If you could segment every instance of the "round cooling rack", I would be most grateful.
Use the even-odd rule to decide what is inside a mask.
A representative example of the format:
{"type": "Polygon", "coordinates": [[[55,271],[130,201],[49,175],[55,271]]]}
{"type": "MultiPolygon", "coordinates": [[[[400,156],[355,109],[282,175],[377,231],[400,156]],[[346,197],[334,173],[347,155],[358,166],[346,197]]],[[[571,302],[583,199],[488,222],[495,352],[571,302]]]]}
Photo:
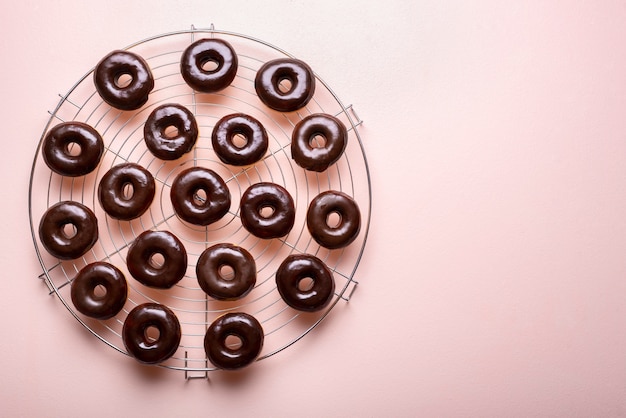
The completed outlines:
{"type": "Polygon", "coordinates": [[[350,106],[345,106],[317,74],[314,98],[300,111],[284,113],[272,110],[263,104],[255,93],[254,80],[257,70],[268,60],[293,56],[261,40],[236,33],[193,27],[187,30],[157,35],[125,48],[143,57],[149,65],[155,80],[155,86],[146,104],[136,111],[120,111],[106,104],[96,92],[93,82],[93,69],[83,76],[61,99],[45,127],[34,158],[29,187],[29,215],[34,246],[43,270],[40,277],[80,323],[103,342],[127,355],[121,336],[124,319],[134,307],[145,302],[156,302],[169,306],[181,323],[182,339],[175,354],[159,366],[184,371],[187,378],[207,378],[207,372],[216,369],[208,360],[203,345],[204,335],[209,325],[222,314],[233,311],[250,313],[261,323],[266,338],[258,360],[272,356],[301,339],[326,317],[339,301],[347,302],[357,285],[354,276],[364,251],[369,228],[371,211],[371,181],[363,145],[357,129],[362,122],[350,106]],[[189,257],[186,276],[172,288],[165,290],[146,287],[132,278],[126,266],[127,251],[133,240],[145,230],[166,230],[172,232],[183,242],[189,257]],[[257,279],[254,290],[238,301],[220,301],[210,298],[199,286],[194,272],[198,258],[205,249],[217,243],[232,243],[247,249],[256,261],[257,279]],[[231,194],[231,209],[222,219],[205,227],[189,224],[176,216],[169,197],[172,182],[181,171],[194,166],[207,167],[224,178],[231,194]],[[76,260],[64,261],[51,256],[41,244],[38,232],[39,222],[48,208],[60,201],[77,201],[92,209],[98,219],[99,237],[92,249],[76,260]],[[60,122],[77,121],[89,124],[101,134],[106,149],[97,169],[82,177],[65,177],[50,171],[41,154],[42,142],[48,131],[60,122]],[[312,254],[322,260],[334,274],[335,293],[330,304],[320,312],[303,313],[290,308],[281,298],[276,288],[275,274],[278,267],[289,254],[312,254]],[[291,135],[295,124],[308,114],[328,113],[341,120],[348,129],[347,147],[339,161],[320,173],[304,170],[292,160],[290,151],[291,135]],[[101,178],[110,168],[125,162],[134,162],[148,169],[156,180],[156,193],[151,206],[142,216],[131,221],[120,221],[107,216],[97,199],[97,189],[101,178]],[[82,268],[96,261],[105,261],[119,267],[128,281],[128,298],[122,311],[111,319],[95,320],[75,310],[70,297],[71,282],[82,268]],[[251,185],[262,181],[276,183],[288,190],[294,199],[296,214],[295,226],[287,236],[269,240],[257,238],[241,226],[239,203],[242,193],[251,185]],[[237,53],[239,64],[237,74],[231,85],[218,93],[199,93],[188,87],[180,73],[180,56],[187,46],[201,38],[219,38],[231,44],[237,53]],[[351,196],[357,203],[361,212],[361,230],[355,241],[343,249],[329,250],[313,241],[306,225],[306,212],[309,204],[317,195],[327,190],[338,190],[351,196]],[[154,108],[165,103],[177,103],[186,107],[195,115],[200,131],[194,150],[177,160],[163,161],[153,156],[144,144],[143,127],[147,117],[154,108]],[[239,167],[223,164],[211,148],[211,132],[218,119],[232,113],[246,113],[260,121],[268,132],[269,148],[264,157],[254,165],[239,167]]]}

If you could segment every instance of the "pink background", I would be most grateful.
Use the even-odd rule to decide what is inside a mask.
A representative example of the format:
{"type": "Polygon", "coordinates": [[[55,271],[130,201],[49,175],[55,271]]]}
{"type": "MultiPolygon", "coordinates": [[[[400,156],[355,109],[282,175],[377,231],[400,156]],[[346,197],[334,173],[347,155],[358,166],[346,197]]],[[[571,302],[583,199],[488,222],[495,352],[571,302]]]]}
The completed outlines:
{"type": "Polygon", "coordinates": [[[619,1],[418,1],[279,1],[263,2],[235,1],[106,2],[24,0],[1,5],[3,24],[0,28],[4,78],[1,84],[4,151],[2,155],[2,250],[0,369],[2,373],[0,403],[3,416],[183,416],[435,416],[439,417],[492,416],[529,417],[626,416],[626,48],[626,5],[619,1]],[[361,282],[349,304],[341,304],[318,329],[290,348],[239,373],[211,372],[209,380],[186,381],[180,372],[143,367],[108,347],[86,332],[37,278],[41,271],[31,240],[27,212],[28,182],[34,152],[49,115],[59,98],[107,52],[153,35],[213,23],[220,29],[247,34],[267,41],[308,62],[346,103],[352,103],[365,124],[360,127],[371,169],[374,200],[372,224],[364,258],[354,278],[361,282]]]}

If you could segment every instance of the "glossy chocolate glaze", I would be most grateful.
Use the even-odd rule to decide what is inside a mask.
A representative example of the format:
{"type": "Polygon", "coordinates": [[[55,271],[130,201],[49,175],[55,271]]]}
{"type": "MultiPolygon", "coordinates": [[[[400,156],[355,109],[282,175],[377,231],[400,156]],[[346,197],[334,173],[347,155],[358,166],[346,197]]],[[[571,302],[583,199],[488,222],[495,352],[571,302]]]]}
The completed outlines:
{"type": "Polygon", "coordinates": [[[129,313],[124,322],[122,333],[123,342],[129,354],[141,363],[152,364],[160,363],[170,358],[176,351],[181,341],[181,329],[179,321],[175,314],[166,306],[156,303],[146,303],[137,306],[129,313]],[[146,336],[146,330],[150,327],[155,327],[158,331],[158,337],[155,341],[146,336]]]}
{"type": "Polygon", "coordinates": [[[355,240],[360,230],[360,211],[356,202],[349,196],[343,192],[335,191],[327,191],[316,196],[310,204],[307,213],[307,226],[310,233],[317,243],[329,249],[335,249],[345,247],[355,240]],[[340,217],[340,221],[338,225],[332,227],[328,225],[328,216],[333,213],[337,213],[340,217]]]}
{"type": "Polygon", "coordinates": [[[103,100],[110,105],[121,110],[137,110],[147,102],[149,94],[154,87],[154,80],[149,67],[145,60],[137,54],[127,51],[116,50],[112,52],[103,58],[97,65],[94,71],[94,82],[96,89],[103,100]],[[123,75],[129,75],[131,78],[130,83],[125,87],[118,86],[118,79],[123,75]]]}
{"type": "Polygon", "coordinates": [[[170,192],[170,197],[176,214],[183,220],[192,224],[205,226],[215,222],[222,218],[230,209],[231,201],[230,192],[225,182],[218,174],[213,171],[203,167],[192,167],[183,171],[177,176],[172,184],[170,192]],[[206,195],[206,199],[199,199],[195,197],[199,190],[203,190],[206,195]]]}
{"type": "Polygon", "coordinates": [[[291,230],[294,224],[295,218],[295,209],[293,199],[285,188],[273,183],[261,182],[252,185],[243,193],[240,204],[240,216],[244,228],[257,237],[265,239],[277,238],[287,235],[291,230]],[[264,218],[261,214],[262,209],[267,207],[272,208],[274,212],[269,216],[264,218]]]}
{"type": "Polygon", "coordinates": [[[103,141],[100,135],[94,128],[87,124],[80,122],[64,122],[55,126],[48,132],[44,138],[42,146],[42,153],[44,160],[50,169],[61,175],[75,177],[84,175],[93,171],[98,165],[102,156],[104,149],[103,141]],[[73,155],[70,151],[70,146],[80,146],[80,151],[77,155],[73,155]]]}
{"type": "Polygon", "coordinates": [[[339,159],[345,150],[348,136],[346,127],[340,120],[333,116],[326,114],[312,114],[301,120],[294,128],[292,135],[291,149],[292,157],[298,165],[305,169],[312,171],[321,172],[325,170],[339,159]],[[325,144],[322,146],[313,146],[314,138],[319,135],[324,138],[325,144]]]}
{"type": "Polygon", "coordinates": [[[40,221],[39,230],[40,239],[42,244],[50,254],[60,259],[66,260],[75,259],[83,255],[92,248],[98,238],[98,226],[97,219],[92,211],[87,207],[77,202],[71,201],[63,201],[54,205],[47,210],[40,221]],[[68,237],[64,231],[64,227],[69,224],[73,225],[76,231],[73,236],[68,237]]]}
{"type": "Polygon", "coordinates": [[[114,266],[105,262],[96,262],[88,265],[81,269],[72,282],[71,287],[71,300],[77,310],[83,314],[90,317],[102,320],[111,318],[119,313],[125,304],[127,297],[128,289],[126,280],[122,272],[114,266]],[[102,286],[105,290],[104,295],[97,295],[95,291],[98,286],[102,286]]]}
{"type": "Polygon", "coordinates": [[[268,138],[266,130],[258,120],[248,115],[239,113],[225,116],[218,121],[213,130],[212,135],[212,145],[215,152],[222,162],[236,166],[250,165],[260,160],[266,152],[268,147],[268,138]],[[233,139],[237,135],[242,135],[247,140],[246,144],[242,147],[235,145],[233,139]]]}
{"type": "Polygon", "coordinates": [[[212,364],[221,369],[231,370],[243,368],[251,363],[257,358],[261,351],[264,339],[264,332],[260,323],[252,316],[248,314],[238,312],[224,314],[215,320],[209,327],[205,335],[204,344],[205,350],[209,360],[212,364]],[[237,336],[241,341],[241,347],[235,349],[229,348],[226,344],[226,338],[229,336],[237,336]]]}
{"type": "Polygon", "coordinates": [[[318,258],[307,254],[289,255],[279,267],[276,273],[276,282],[277,288],[281,296],[286,303],[293,308],[301,311],[312,312],[320,310],[327,306],[333,298],[335,286],[333,275],[326,265],[318,258]],[[302,290],[298,287],[301,280],[306,278],[312,279],[313,283],[311,288],[307,290],[302,290]]]}
{"type": "Polygon", "coordinates": [[[185,106],[170,103],[159,106],[152,111],[148,117],[144,125],[144,140],[149,150],[158,158],[165,160],[174,160],[180,158],[186,153],[190,152],[195,144],[198,136],[198,128],[196,120],[193,114],[185,106]],[[177,131],[176,135],[171,137],[166,134],[166,129],[171,126],[175,127],[177,131]]]}
{"type": "Polygon", "coordinates": [[[137,281],[147,286],[157,288],[166,289],[170,288],[180,281],[185,274],[187,267],[187,253],[181,241],[174,235],[167,231],[145,231],[139,235],[131,245],[127,254],[127,266],[130,273],[137,281]],[[151,258],[156,254],[162,254],[164,261],[162,266],[157,266],[152,263],[151,258]]]}
{"type": "Polygon", "coordinates": [[[100,204],[107,214],[113,218],[121,220],[132,220],[142,215],[149,207],[153,200],[155,192],[155,183],[152,174],[144,168],[137,164],[133,163],[124,163],[113,167],[103,176],[99,184],[98,191],[98,196],[100,204]],[[124,189],[127,184],[132,185],[132,194],[129,198],[125,197],[124,189]]]}
{"type": "Polygon", "coordinates": [[[241,247],[232,244],[222,243],[211,246],[204,251],[199,258],[196,267],[196,274],[200,287],[210,296],[219,300],[235,300],[246,296],[253,288],[256,282],[256,264],[254,259],[248,251],[241,247]],[[232,268],[235,277],[226,280],[220,273],[220,269],[224,266],[228,266],[232,268]]]}
{"type": "Polygon", "coordinates": [[[270,61],[264,64],[258,71],[255,78],[255,89],[260,100],[269,107],[275,110],[285,112],[289,112],[297,110],[305,106],[313,96],[315,91],[315,77],[310,67],[304,62],[296,59],[286,58],[281,58],[270,61]],[[282,80],[288,80],[291,85],[290,89],[283,93],[279,87],[282,80]]]}
{"type": "Polygon", "coordinates": [[[218,39],[201,39],[189,45],[183,53],[181,58],[180,69],[182,75],[187,84],[195,90],[201,92],[210,93],[219,91],[229,86],[236,76],[238,65],[238,59],[234,50],[230,44],[225,41],[218,39]],[[215,63],[216,68],[211,70],[206,70],[202,67],[209,62],[215,63]]]}

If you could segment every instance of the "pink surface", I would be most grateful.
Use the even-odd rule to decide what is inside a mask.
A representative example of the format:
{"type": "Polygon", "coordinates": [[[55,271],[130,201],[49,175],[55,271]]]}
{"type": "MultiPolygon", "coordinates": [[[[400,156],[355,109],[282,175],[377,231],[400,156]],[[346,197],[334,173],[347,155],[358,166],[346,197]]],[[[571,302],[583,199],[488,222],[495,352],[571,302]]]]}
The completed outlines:
{"type": "Polygon", "coordinates": [[[619,2],[453,2],[325,2],[277,1],[260,6],[238,1],[164,3],[152,9],[140,2],[27,2],[3,6],[2,47],[5,74],[2,84],[5,152],[2,157],[3,265],[0,354],[3,374],[0,399],[3,416],[111,416],[115,415],[192,416],[626,416],[626,279],[626,176],[623,162],[626,155],[626,53],[621,46],[626,35],[626,8],[619,2]],[[32,245],[27,214],[28,181],[35,148],[49,115],[63,93],[107,52],[157,33],[210,25],[266,40],[307,61],[364,120],[361,130],[371,170],[374,201],[372,225],[364,259],[355,276],[360,283],[350,303],[340,305],[321,326],[294,346],[239,373],[211,373],[209,380],[185,381],[182,373],[140,366],[89,335],[37,278],[41,271],[32,245]]]}

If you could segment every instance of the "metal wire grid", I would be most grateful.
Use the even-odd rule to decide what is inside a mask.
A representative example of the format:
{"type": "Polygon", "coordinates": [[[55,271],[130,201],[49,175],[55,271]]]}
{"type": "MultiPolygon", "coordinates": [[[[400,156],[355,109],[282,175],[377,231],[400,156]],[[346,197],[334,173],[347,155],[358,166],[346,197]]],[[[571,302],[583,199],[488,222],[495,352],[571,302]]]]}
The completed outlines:
{"type": "Polygon", "coordinates": [[[96,92],[92,82],[93,69],[83,76],[61,99],[49,119],[37,148],[32,168],[29,190],[29,212],[33,241],[43,272],[40,277],[80,323],[103,342],[127,355],[121,337],[121,329],[126,315],[138,304],[154,301],[165,304],[175,312],[181,323],[183,336],[177,353],[159,366],[185,371],[185,378],[206,378],[213,367],[207,360],[203,345],[204,332],[214,319],[225,312],[242,311],[254,315],[262,324],[265,334],[264,347],[259,360],[272,356],[298,341],[324,319],[340,300],[348,301],[357,284],[353,277],[363,254],[370,224],[371,204],[371,181],[363,145],[357,129],[362,122],[350,106],[345,106],[320,77],[316,75],[316,94],[308,105],[297,112],[283,113],[271,110],[260,102],[254,89],[254,77],[259,67],[269,59],[293,56],[263,41],[237,33],[208,29],[197,29],[192,26],[190,30],[166,33],[140,41],[125,48],[141,55],[149,64],[155,79],[155,87],[147,104],[137,111],[119,111],[104,103],[96,92]],[[185,276],[173,289],[162,290],[145,287],[134,280],[126,268],[125,260],[127,248],[142,231],[159,229],[171,231],[185,244],[190,265],[185,276]],[[224,302],[211,299],[200,288],[195,277],[195,264],[203,250],[218,242],[231,242],[246,248],[257,262],[257,282],[252,292],[240,301],[224,302]],[[37,232],[40,219],[50,206],[62,200],[78,201],[90,207],[99,219],[99,242],[86,254],[78,260],[61,261],[51,256],[42,248],[37,232]],[[231,193],[232,205],[227,215],[219,221],[206,227],[191,225],[175,216],[169,197],[171,184],[178,173],[191,166],[204,166],[217,172],[226,182],[231,193]],[[327,308],[318,313],[300,313],[288,307],[281,299],[276,289],[274,275],[278,266],[286,256],[293,253],[310,253],[322,259],[333,272],[336,283],[335,297],[327,308]],[[99,131],[105,141],[105,152],[98,168],[86,176],[75,178],[64,177],[52,172],[41,158],[41,144],[48,130],[62,121],[81,121],[89,124],[99,131]],[[295,124],[305,116],[313,113],[329,113],[341,119],[348,128],[349,137],[346,151],[339,161],[323,173],[309,172],[294,164],[289,151],[291,133],[295,124]],[[93,320],[75,311],[69,296],[70,285],[77,272],[93,261],[107,261],[117,266],[126,276],[129,286],[128,300],[123,310],[116,317],[103,321],[93,320]],[[109,168],[124,162],[136,162],[151,171],[157,184],[155,198],[149,210],[139,218],[131,221],[118,221],[107,216],[100,206],[96,194],[99,181],[109,168]],[[296,220],[292,231],[286,237],[268,240],[257,239],[242,227],[239,217],[239,200],[246,187],[260,181],[268,181],[283,185],[292,195],[296,208],[296,220]],[[362,227],[358,239],[345,249],[331,251],[317,245],[307,230],[305,217],[308,204],[317,194],[330,189],[343,191],[355,199],[361,209],[362,227]],[[179,72],[180,55],[190,43],[203,37],[218,37],[232,44],[239,58],[238,74],[230,87],[218,93],[208,94],[195,92],[187,86],[179,72]],[[151,155],[143,141],[143,124],[151,110],[164,103],[179,103],[190,109],[197,119],[200,133],[194,150],[177,161],[162,161],[151,155]],[[260,120],[268,132],[270,144],[267,154],[259,163],[245,167],[234,167],[222,163],[212,150],[210,136],[214,125],[222,116],[237,112],[246,113],[260,120]]]}

